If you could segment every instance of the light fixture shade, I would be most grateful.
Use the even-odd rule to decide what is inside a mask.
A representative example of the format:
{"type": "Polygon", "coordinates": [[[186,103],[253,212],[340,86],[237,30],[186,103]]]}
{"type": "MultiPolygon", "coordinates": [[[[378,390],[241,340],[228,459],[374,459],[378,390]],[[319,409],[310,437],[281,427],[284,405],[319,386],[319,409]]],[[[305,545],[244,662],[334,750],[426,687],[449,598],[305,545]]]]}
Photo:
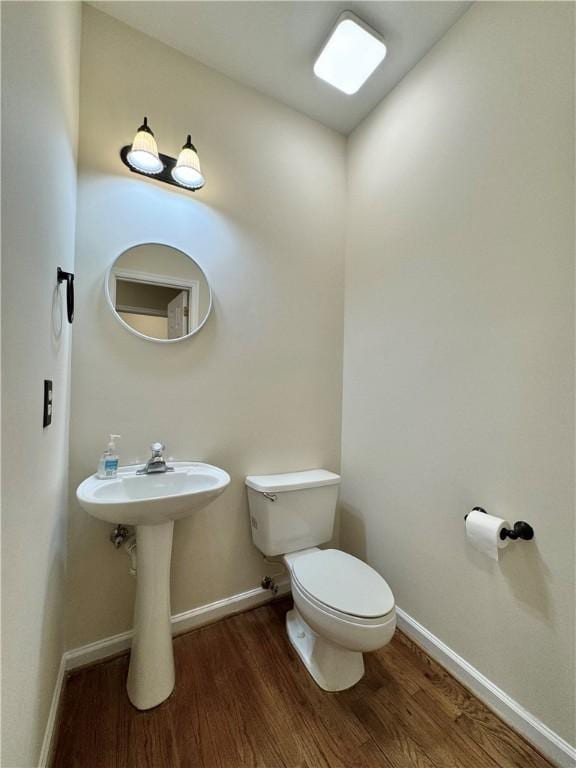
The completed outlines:
{"type": "Polygon", "coordinates": [[[127,159],[131,166],[143,173],[152,175],[160,173],[163,169],[163,164],[159,157],[157,145],[154,135],[148,126],[147,119],[145,116],[143,125],[138,129],[130,150],[127,155],[127,159]]]}
{"type": "Polygon", "coordinates": [[[386,46],[379,34],[351,12],[346,11],[339,18],[336,25],[313,66],[315,75],[348,95],[355,94],[386,56],[386,46]]]}
{"type": "Polygon", "coordinates": [[[205,180],[201,171],[200,161],[196,149],[191,141],[191,136],[188,135],[187,140],[180,153],[176,164],[172,171],[172,176],[177,183],[191,189],[199,189],[204,186],[205,180]]]}

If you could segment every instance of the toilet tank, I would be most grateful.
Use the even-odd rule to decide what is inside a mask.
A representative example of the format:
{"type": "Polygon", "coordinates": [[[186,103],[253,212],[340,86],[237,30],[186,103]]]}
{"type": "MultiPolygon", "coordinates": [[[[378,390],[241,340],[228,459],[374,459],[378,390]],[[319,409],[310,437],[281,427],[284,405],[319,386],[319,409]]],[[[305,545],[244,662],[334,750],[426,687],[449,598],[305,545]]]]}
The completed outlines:
{"type": "Polygon", "coordinates": [[[316,469],[282,474],[250,476],[246,477],[253,544],[266,556],[284,554],[319,545],[332,539],[340,480],[340,476],[324,469],[316,469]]]}

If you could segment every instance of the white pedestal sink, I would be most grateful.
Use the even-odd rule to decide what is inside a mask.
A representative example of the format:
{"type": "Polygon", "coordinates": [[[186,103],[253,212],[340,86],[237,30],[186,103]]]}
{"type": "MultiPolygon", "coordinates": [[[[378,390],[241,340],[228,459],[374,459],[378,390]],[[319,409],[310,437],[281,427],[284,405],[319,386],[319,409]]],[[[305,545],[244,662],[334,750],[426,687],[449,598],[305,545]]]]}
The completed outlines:
{"type": "Polygon", "coordinates": [[[175,679],[171,627],[170,594],[170,568],[174,520],[185,517],[205,506],[223,492],[230,482],[229,474],[217,467],[199,462],[173,462],[174,471],[162,473],[137,475],[142,465],[119,468],[117,477],[112,479],[98,479],[95,475],[86,479],[77,489],[77,497],[80,504],[89,514],[103,521],[136,526],[137,558],[137,583],[134,618],[134,629],[127,685],[128,696],[135,707],[143,710],[156,706],[166,699],[173,690],[175,679]]]}

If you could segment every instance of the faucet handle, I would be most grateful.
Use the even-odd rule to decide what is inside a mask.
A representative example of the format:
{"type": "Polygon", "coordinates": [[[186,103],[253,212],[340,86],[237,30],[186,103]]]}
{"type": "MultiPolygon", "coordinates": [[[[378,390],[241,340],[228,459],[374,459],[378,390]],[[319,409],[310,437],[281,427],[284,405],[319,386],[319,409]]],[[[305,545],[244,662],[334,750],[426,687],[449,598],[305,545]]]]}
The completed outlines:
{"type": "Polygon", "coordinates": [[[162,455],[163,451],[164,451],[166,446],[163,443],[159,442],[155,442],[150,445],[150,448],[153,454],[158,456],[162,455]]]}

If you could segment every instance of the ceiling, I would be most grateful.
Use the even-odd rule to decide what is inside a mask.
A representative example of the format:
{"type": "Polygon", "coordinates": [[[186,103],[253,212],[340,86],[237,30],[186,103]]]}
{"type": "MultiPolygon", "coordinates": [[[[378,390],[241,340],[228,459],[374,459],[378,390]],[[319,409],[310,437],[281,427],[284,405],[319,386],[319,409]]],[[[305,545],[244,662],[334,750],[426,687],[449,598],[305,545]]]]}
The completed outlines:
{"type": "Polygon", "coordinates": [[[335,2],[331,0],[285,1],[247,1],[164,0],[160,2],[144,0],[91,1],[91,5],[236,80],[276,99],[347,135],[428,51],[469,7],[471,2],[433,2],[391,1],[335,2]],[[356,94],[349,97],[314,76],[313,62],[342,10],[351,10],[384,36],[388,51],[386,59],[356,94]]]}

